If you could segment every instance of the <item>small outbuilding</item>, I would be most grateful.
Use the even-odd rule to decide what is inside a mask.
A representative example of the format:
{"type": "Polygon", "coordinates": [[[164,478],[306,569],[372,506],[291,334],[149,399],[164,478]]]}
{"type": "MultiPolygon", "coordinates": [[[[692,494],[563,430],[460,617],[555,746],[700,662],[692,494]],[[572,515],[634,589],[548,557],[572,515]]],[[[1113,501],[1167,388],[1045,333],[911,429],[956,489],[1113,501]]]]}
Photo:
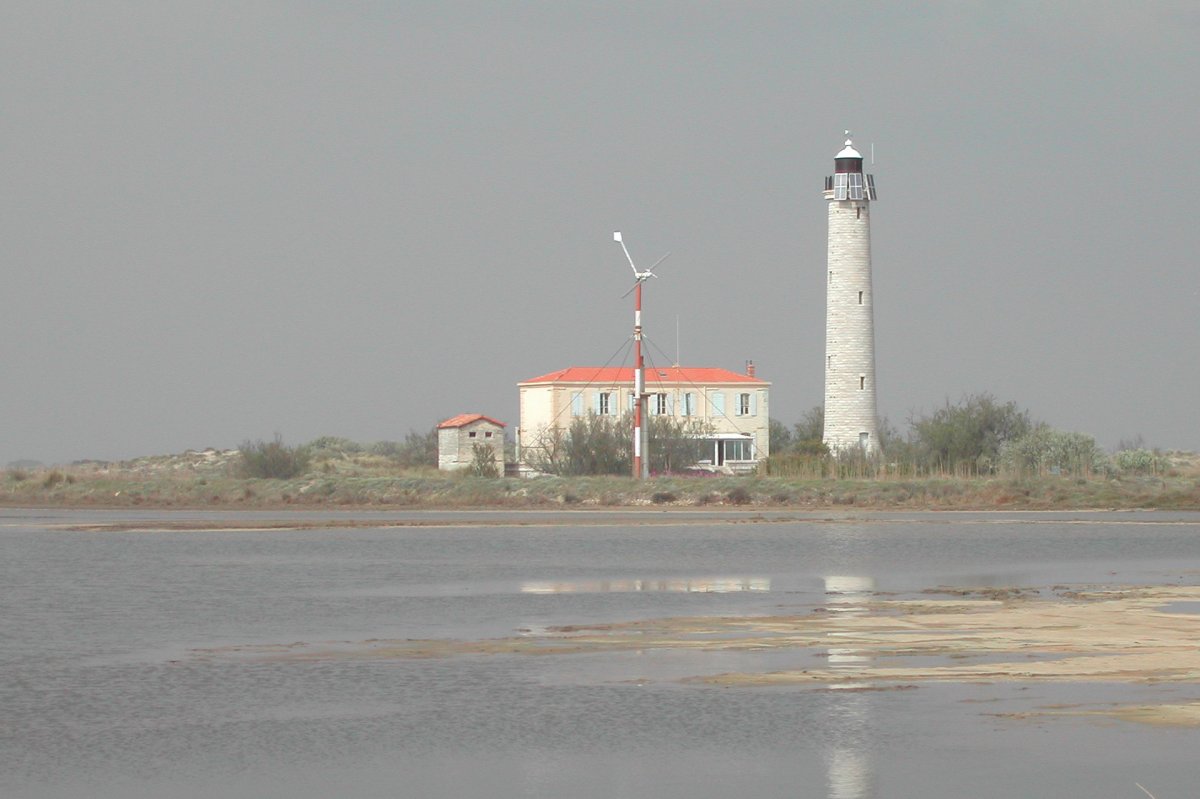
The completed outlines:
{"type": "Polygon", "coordinates": [[[438,469],[448,471],[471,468],[476,461],[476,446],[481,445],[492,450],[497,473],[503,476],[505,467],[504,452],[504,423],[482,414],[460,414],[442,422],[437,426],[438,438],[438,469]]]}

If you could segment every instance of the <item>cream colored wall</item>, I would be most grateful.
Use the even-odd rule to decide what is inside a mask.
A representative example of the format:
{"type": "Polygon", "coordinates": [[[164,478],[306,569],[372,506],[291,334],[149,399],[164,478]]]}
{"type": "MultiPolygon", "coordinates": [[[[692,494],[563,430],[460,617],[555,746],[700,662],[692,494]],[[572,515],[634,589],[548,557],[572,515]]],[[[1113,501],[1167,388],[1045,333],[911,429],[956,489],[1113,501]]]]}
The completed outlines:
{"type": "MultiPolygon", "coordinates": [[[[667,393],[673,400],[674,418],[685,421],[689,418],[682,416],[683,394],[690,392],[697,395],[697,413],[691,418],[710,425],[716,433],[739,433],[753,435],[757,457],[761,459],[769,456],[769,388],[761,384],[728,383],[704,385],[657,384],[648,382],[647,390],[650,394],[667,393]],[[753,393],[756,397],[755,415],[737,416],[737,396],[742,393],[753,393]],[[713,391],[725,394],[724,415],[717,413],[711,402],[713,391]]],[[[571,384],[533,384],[519,387],[520,422],[518,431],[521,450],[537,447],[539,437],[553,428],[565,431],[571,424],[571,396],[577,392],[583,392],[583,410],[585,414],[593,409],[597,392],[610,391],[616,394],[616,418],[628,411],[632,389],[571,384]]]]}

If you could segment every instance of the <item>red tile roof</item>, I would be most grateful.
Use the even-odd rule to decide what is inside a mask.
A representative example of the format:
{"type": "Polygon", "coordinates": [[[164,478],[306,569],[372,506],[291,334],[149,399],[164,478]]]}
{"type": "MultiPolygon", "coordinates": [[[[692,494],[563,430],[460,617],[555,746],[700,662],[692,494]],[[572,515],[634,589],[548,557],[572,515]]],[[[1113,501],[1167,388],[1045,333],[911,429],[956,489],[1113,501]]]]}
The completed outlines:
{"type": "MultiPolygon", "coordinates": [[[[645,368],[645,378],[647,386],[662,383],[707,385],[722,383],[734,383],[768,385],[766,381],[740,373],[713,367],[673,367],[645,368]]],[[[560,382],[607,385],[632,384],[634,379],[634,367],[570,367],[523,381],[519,385],[560,382]]]]}
{"type": "Polygon", "coordinates": [[[481,420],[489,422],[501,427],[506,427],[505,423],[499,421],[487,416],[480,414],[460,414],[442,422],[437,425],[437,429],[462,427],[477,421],[481,420]]]}

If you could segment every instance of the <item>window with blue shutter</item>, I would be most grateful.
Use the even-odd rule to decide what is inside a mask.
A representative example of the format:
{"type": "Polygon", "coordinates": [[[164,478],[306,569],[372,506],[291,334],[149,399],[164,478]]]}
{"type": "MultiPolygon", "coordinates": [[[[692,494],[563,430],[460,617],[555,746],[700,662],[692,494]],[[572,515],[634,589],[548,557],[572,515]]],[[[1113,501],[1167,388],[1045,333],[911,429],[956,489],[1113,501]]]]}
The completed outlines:
{"type": "Polygon", "coordinates": [[[582,416],[584,411],[583,396],[581,392],[572,393],[571,402],[571,412],[572,416],[582,416]]]}

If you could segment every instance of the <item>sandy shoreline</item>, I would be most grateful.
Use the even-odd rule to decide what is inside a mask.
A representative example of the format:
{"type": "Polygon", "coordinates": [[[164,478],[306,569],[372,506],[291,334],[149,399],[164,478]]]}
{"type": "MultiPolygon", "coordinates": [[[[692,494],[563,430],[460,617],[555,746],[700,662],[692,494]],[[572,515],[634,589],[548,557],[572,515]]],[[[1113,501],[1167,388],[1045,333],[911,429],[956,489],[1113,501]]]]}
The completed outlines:
{"type": "MultiPolygon", "coordinates": [[[[1104,683],[1138,685],[1200,686],[1200,585],[1066,586],[1036,588],[930,589],[920,598],[836,596],[805,613],[754,617],[690,617],[566,626],[507,638],[479,640],[380,640],[247,645],[193,651],[192,656],[202,660],[230,658],[273,661],[372,660],[449,658],[464,656],[563,656],[585,653],[617,653],[663,649],[697,652],[696,668],[704,668],[702,653],[721,651],[792,651],[824,662],[806,669],[695,674],[678,682],[698,686],[737,687],[780,687],[850,690],[894,690],[934,683],[1104,683]]],[[[1148,723],[1200,726],[1200,692],[1194,700],[1094,708],[1048,708],[1018,715],[1099,715],[1148,723]]]]}
{"type": "Polygon", "coordinates": [[[78,532],[249,532],[360,529],[527,527],[602,527],[632,524],[643,526],[699,526],[757,524],[938,525],[974,526],[981,525],[1197,526],[1200,519],[1128,518],[1128,514],[1146,511],[1112,511],[1104,509],[1064,510],[929,510],[913,516],[893,510],[860,510],[837,513],[747,509],[743,510],[647,509],[614,508],[563,510],[462,509],[383,512],[377,519],[350,516],[300,519],[269,518],[270,511],[252,511],[244,518],[196,519],[127,519],[81,523],[68,522],[44,524],[45,528],[78,532]],[[1064,518],[1064,514],[1088,514],[1088,518],[1064,518]],[[1111,518],[1096,518],[1111,513],[1111,518]]]}

